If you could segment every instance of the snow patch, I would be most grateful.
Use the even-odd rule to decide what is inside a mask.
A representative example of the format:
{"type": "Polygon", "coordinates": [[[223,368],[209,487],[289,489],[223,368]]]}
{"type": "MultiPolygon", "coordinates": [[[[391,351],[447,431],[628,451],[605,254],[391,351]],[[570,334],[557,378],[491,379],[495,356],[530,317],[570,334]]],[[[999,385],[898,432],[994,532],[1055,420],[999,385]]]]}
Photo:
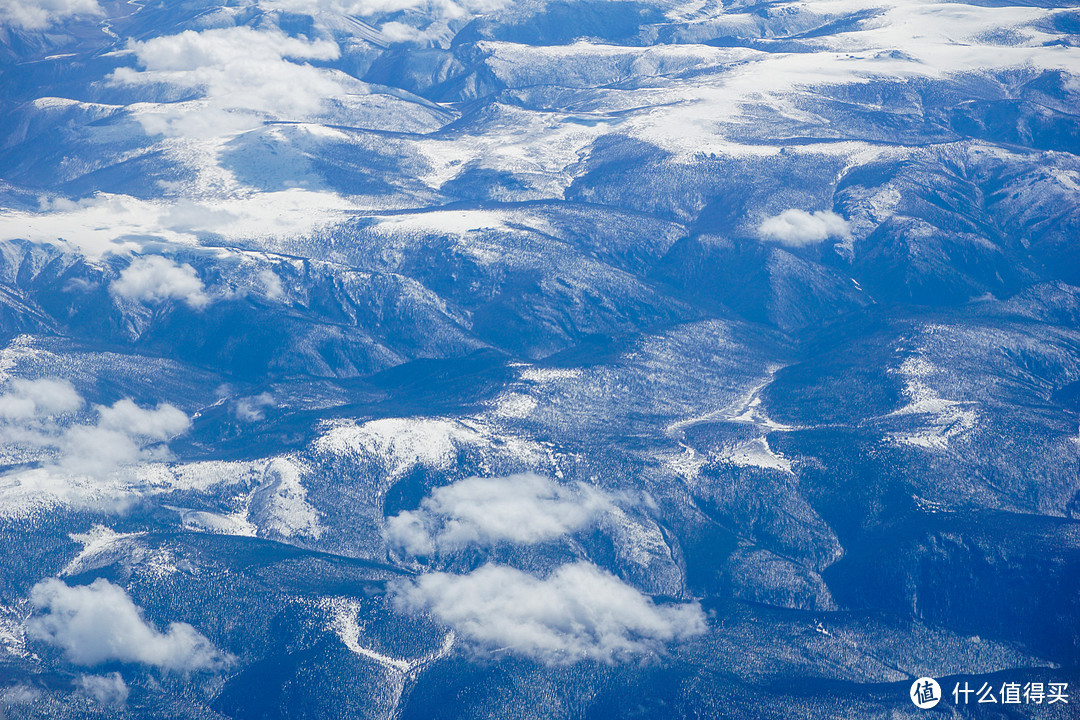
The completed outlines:
{"type": "Polygon", "coordinates": [[[109,564],[128,551],[115,547],[127,540],[140,536],[146,533],[118,533],[106,526],[98,524],[85,533],[73,533],[69,535],[70,539],[81,544],[83,549],[65,567],[59,574],[62,577],[76,575],[109,564]]]}
{"type": "Polygon", "coordinates": [[[449,469],[457,462],[458,448],[465,446],[498,447],[501,452],[520,459],[529,465],[536,466],[549,457],[543,445],[528,440],[496,434],[482,423],[434,418],[385,418],[357,425],[349,423],[337,425],[318,438],[314,444],[314,451],[337,456],[354,456],[377,463],[385,471],[390,481],[400,478],[416,467],[422,466],[434,469],[449,469]]]}
{"type": "Polygon", "coordinates": [[[303,537],[318,539],[323,535],[318,512],[307,502],[307,493],[301,482],[301,475],[308,469],[293,460],[277,457],[266,466],[263,483],[251,495],[249,516],[261,534],[273,534],[284,538],[303,537]]]}
{"type": "Polygon", "coordinates": [[[449,654],[455,644],[455,633],[451,630],[447,632],[440,647],[421,657],[412,659],[396,658],[363,646],[361,642],[363,629],[358,621],[359,603],[349,598],[328,598],[323,601],[323,606],[331,615],[330,628],[349,650],[382,666],[393,673],[414,678],[427,666],[449,654]]]}
{"type": "Polygon", "coordinates": [[[747,441],[726,449],[718,455],[721,459],[741,467],[755,467],[791,472],[791,461],[779,455],[772,451],[765,436],[747,441]]]}
{"type": "Polygon", "coordinates": [[[906,359],[895,372],[904,377],[905,385],[902,392],[908,400],[908,404],[890,414],[889,417],[917,416],[923,422],[923,426],[914,432],[897,432],[890,435],[891,439],[898,443],[930,450],[946,450],[952,441],[969,436],[978,424],[979,414],[973,407],[976,403],[954,401],[941,397],[929,384],[928,380],[938,372],[936,366],[923,356],[915,356],[906,359]]]}
{"type": "Polygon", "coordinates": [[[537,400],[531,396],[519,393],[508,392],[501,395],[496,399],[493,414],[497,417],[517,419],[527,418],[537,406],[537,400]]]}

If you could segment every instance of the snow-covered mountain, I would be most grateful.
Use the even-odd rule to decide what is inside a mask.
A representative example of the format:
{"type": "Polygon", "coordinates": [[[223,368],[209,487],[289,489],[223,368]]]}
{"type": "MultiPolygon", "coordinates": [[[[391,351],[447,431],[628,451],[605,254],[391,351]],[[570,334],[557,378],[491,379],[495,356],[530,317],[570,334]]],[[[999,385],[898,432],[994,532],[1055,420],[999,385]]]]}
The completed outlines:
{"type": "Polygon", "coordinates": [[[1073,703],[998,705],[1004,717],[1068,718],[1080,702],[1080,52],[1080,2],[481,0],[0,0],[0,718],[895,718],[921,715],[907,694],[916,677],[939,677],[954,717],[978,717],[947,694],[953,683],[1071,682],[1073,703]]]}

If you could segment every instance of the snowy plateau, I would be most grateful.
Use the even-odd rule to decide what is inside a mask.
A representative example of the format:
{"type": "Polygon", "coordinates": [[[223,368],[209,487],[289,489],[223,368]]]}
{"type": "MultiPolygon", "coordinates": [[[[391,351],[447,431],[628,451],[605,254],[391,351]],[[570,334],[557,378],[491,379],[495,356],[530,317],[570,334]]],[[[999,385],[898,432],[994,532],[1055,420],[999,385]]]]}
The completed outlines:
{"type": "Polygon", "coordinates": [[[1080,718],[1080,0],[0,0],[0,717],[4,720],[475,720],[1080,718]],[[960,704],[951,688],[1068,682],[1070,702],[960,704]],[[921,677],[938,678],[944,697],[932,712],[913,704],[908,688],[921,677]]]}

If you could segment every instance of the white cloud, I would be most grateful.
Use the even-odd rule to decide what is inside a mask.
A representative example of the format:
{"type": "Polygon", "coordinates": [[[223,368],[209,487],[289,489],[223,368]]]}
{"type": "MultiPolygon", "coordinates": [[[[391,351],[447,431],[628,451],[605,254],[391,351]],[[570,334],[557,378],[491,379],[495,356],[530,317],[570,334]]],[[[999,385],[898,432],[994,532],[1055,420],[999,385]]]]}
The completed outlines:
{"type": "Polygon", "coordinates": [[[452,551],[472,545],[486,546],[501,542],[534,543],[558,537],[588,526],[614,507],[612,496],[582,483],[562,485],[539,475],[527,473],[505,477],[487,478],[471,477],[447,486],[434,489],[416,511],[405,511],[387,520],[387,537],[390,542],[415,555],[430,555],[434,550],[452,551]]]}
{"type": "MultiPolygon", "coordinates": [[[[399,18],[379,25],[380,40],[391,43],[440,41],[446,43],[454,36],[452,26],[459,27],[478,15],[497,11],[511,4],[509,0],[260,0],[260,6],[268,10],[277,10],[308,15],[317,19],[322,15],[347,15],[364,17],[371,19],[389,15],[399,18]]],[[[361,35],[370,39],[375,39],[365,33],[361,35]]]]}
{"type": "Polygon", "coordinates": [[[146,461],[166,459],[170,456],[166,447],[161,443],[186,431],[190,425],[190,420],[184,412],[169,404],[163,402],[153,409],[139,408],[131,399],[122,399],[110,406],[95,406],[100,417],[95,425],[72,425],[62,432],[55,443],[61,452],[59,467],[73,473],[105,473],[120,467],[146,461]]]}
{"type": "MultiPolygon", "coordinates": [[[[193,245],[198,242],[195,236],[178,231],[169,225],[172,208],[157,202],[141,200],[128,196],[99,193],[93,196],[75,201],[64,198],[39,198],[39,212],[7,211],[0,214],[0,240],[28,240],[32,242],[66,246],[90,258],[97,259],[107,254],[139,250],[141,241],[152,238],[171,243],[193,245]]],[[[190,221],[190,213],[184,219],[190,221]]]]}
{"type": "Polygon", "coordinates": [[[171,103],[136,116],[146,131],[171,136],[210,137],[257,127],[266,116],[297,121],[319,111],[325,99],[345,93],[340,74],[291,60],[334,60],[341,54],[338,46],[330,40],[309,41],[287,36],[277,30],[263,31],[241,26],[182,33],[128,44],[144,71],[120,67],[110,76],[113,83],[129,85],[152,85],[160,83],[202,92],[204,100],[199,103],[171,103]]]}
{"type": "Polygon", "coordinates": [[[210,231],[230,224],[238,219],[237,215],[225,209],[214,209],[203,204],[180,198],[160,216],[161,226],[180,232],[189,232],[210,231]]]}
{"type": "MultiPolygon", "coordinates": [[[[48,516],[51,511],[69,508],[100,513],[123,513],[139,501],[180,490],[204,493],[217,485],[250,482],[258,485],[240,516],[223,517],[208,513],[186,513],[185,520],[198,514],[202,525],[214,531],[239,527],[278,537],[320,537],[323,532],[317,510],[308,503],[302,477],[311,470],[287,459],[225,463],[175,464],[167,442],[189,429],[192,421],[183,411],[167,403],[142,408],[127,397],[109,405],[88,405],[65,381],[53,379],[9,382],[9,391],[0,394],[0,408],[16,408],[16,412],[0,413],[0,464],[12,468],[0,474],[0,519],[29,521],[48,516]],[[29,396],[44,396],[51,402],[33,406],[40,412],[31,416],[23,401],[29,396]],[[43,388],[62,389],[61,394],[44,393],[43,388]],[[213,525],[215,517],[225,524],[213,525]],[[247,523],[248,513],[255,524],[247,523]]],[[[272,398],[266,395],[252,397],[251,412],[256,412],[272,398]]],[[[77,559],[64,572],[79,564],[77,559]]]]}
{"type": "Polygon", "coordinates": [[[3,457],[8,463],[37,462],[41,467],[8,476],[11,481],[4,485],[5,492],[44,493],[62,490],[65,494],[77,490],[64,478],[106,475],[126,466],[170,457],[165,442],[188,429],[191,421],[184,412],[165,402],[154,408],[141,408],[129,399],[122,399],[109,406],[95,405],[96,420],[88,422],[83,416],[65,417],[85,406],[83,399],[67,381],[49,377],[33,381],[18,379],[12,381],[7,392],[0,394],[0,445],[4,446],[3,457]],[[50,490],[35,484],[45,481],[50,490]]]}
{"type": "Polygon", "coordinates": [[[311,15],[326,13],[366,16],[415,9],[427,4],[427,0],[260,0],[259,6],[268,10],[277,10],[292,13],[311,15]]]}
{"type": "Polygon", "coordinates": [[[762,240],[792,247],[802,247],[820,243],[830,238],[842,238],[850,235],[850,226],[844,218],[831,211],[819,211],[812,213],[797,209],[788,209],[778,215],[767,218],[758,225],[758,231],[762,240]]]}
{"type": "Polygon", "coordinates": [[[391,21],[380,25],[380,31],[383,38],[389,43],[402,43],[419,42],[448,33],[448,28],[430,28],[420,29],[407,24],[396,21],[391,21]]]}
{"type": "Polygon", "coordinates": [[[109,407],[100,406],[98,410],[100,415],[99,427],[119,431],[134,437],[143,437],[153,441],[164,441],[186,430],[190,424],[188,416],[175,407],[166,403],[159,404],[157,408],[152,410],[141,408],[129,399],[121,399],[109,407]]]}
{"type": "Polygon", "coordinates": [[[121,588],[100,577],[90,585],[70,587],[58,579],[44,579],[31,589],[30,602],[37,610],[48,612],[30,618],[27,622],[28,634],[33,638],[62,648],[70,662],[86,667],[109,662],[138,663],[178,672],[220,669],[229,663],[230,658],[217,650],[209,640],[188,623],[172,623],[164,634],[144,619],[141,610],[121,588]]]}
{"type": "Polygon", "coordinates": [[[12,705],[23,705],[37,702],[41,696],[41,690],[32,686],[19,684],[6,688],[0,696],[0,708],[7,708],[12,705]]]}
{"type": "Polygon", "coordinates": [[[0,26],[9,25],[29,30],[37,30],[44,29],[66,18],[84,16],[101,16],[105,13],[96,0],[0,0],[0,26]]]}
{"type": "Polygon", "coordinates": [[[282,282],[279,276],[272,269],[266,268],[259,272],[257,278],[264,295],[267,299],[274,300],[281,299],[284,295],[284,290],[282,282]]]}
{"type": "Polygon", "coordinates": [[[100,704],[118,706],[126,704],[129,693],[129,689],[119,672],[115,672],[104,676],[84,674],[80,676],[77,682],[81,690],[88,696],[93,698],[100,704]]]}
{"type": "Polygon", "coordinates": [[[637,654],[661,651],[664,644],[703,633],[706,629],[705,615],[698,604],[659,605],[629,585],[590,564],[581,562],[558,567],[548,578],[539,579],[510,567],[487,565],[467,575],[430,573],[396,587],[394,601],[397,608],[408,611],[427,611],[466,638],[486,647],[503,648],[550,663],[565,663],[587,658],[611,663],[637,654]]]}
{"type": "Polygon", "coordinates": [[[265,408],[274,406],[273,396],[269,393],[264,392],[259,395],[241,398],[236,402],[235,413],[236,417],[242,421],[247,422],[257,422],[265,419],[265,408]]]}
{"type": "Polygon", "coordinates": [[[0,212],[0,240],[26,240],[37,243],[61,245],[92,259],[100,259],[106,255],[127,252],[137,253],[148,239],[179,246],[197,247],[201,233],[215,233],[231,239],[276,238],[304,235],[344,220],[357,206],[338,194],[294,189],[241,195],[196,203],[184,200],[142,200],[130,196],[101,193],[76,201],[60,198],[41,198],[39,212],[7,210],[0,212]]]}
{"type": "Polygon", "coordinates": [[[438,17],[453,19],[467,18],[477,14],[496,11],[510,4],[508,0],[260,0],[260,7],[271,10],[278,10],[315,16],[320,13],[346,14],[367,17],[411,10],[420,11],[429,18],[438,17]]]}
{"type": "Polygon", "coordinates": [[[179,265],[170,259],[160,256],[152,255],[136,257],[126,269],[122,271],[120,277],[110,285],[110,292],[115,296],[150,302],[177,299],[184,301],[192,308],[203,308],[210,302],[210,298],[206,295],[204,285],[192,266],[187,264],[179,265]]]}
{"type": "Polygon", "coordinates": [[[6,420],[23,419],[32,419],[44,416],[52,416],[76,411],[82,407],[84,401],[69,381],[57,379],[45,378],[36,380],[15,379],[11,382],[9,391],[0,396],[0,417],[6,420]]]}

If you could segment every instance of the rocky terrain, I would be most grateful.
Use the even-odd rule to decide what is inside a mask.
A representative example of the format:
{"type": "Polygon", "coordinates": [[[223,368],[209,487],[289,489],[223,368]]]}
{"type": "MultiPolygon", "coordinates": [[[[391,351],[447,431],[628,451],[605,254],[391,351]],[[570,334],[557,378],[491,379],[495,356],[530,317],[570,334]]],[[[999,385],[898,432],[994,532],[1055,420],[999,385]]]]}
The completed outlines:
{"type": "Polygon", "coordinates": [[[939,717],[1072,718],[1080,701],[1080,49],[1080,4],[1073,2],[481,0],[0,0],[0,718],[388,718],[904,718],[923,714],[907,697],[911,682],[1071,682],[1072,704],[938,705],[939,717]]]}

